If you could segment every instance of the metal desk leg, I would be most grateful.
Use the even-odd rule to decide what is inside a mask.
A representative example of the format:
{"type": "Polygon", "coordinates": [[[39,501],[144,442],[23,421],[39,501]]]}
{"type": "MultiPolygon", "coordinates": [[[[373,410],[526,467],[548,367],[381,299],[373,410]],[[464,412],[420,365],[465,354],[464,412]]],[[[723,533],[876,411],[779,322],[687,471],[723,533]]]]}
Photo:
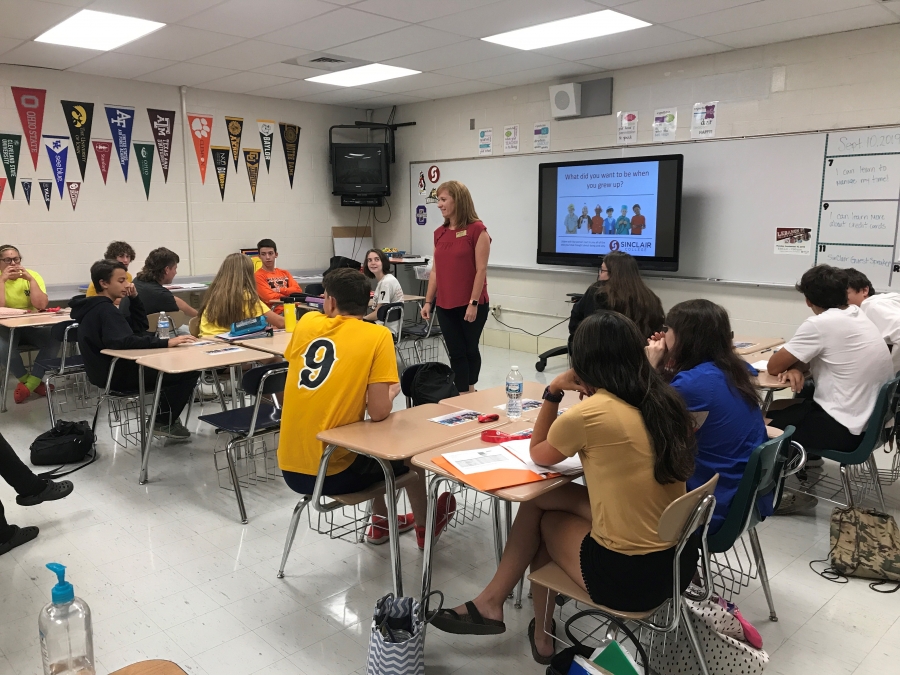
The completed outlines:
{"type": "Polygon", "coordinates": [[[500,499],[496,497],[492,497],[492,517],[495,558],[497,566],[499,566],[503,550],[503,533],[500,509],[500,499]]]}
{"type": "Polygon", "coordinates": [[[140,432],[142,471],[143,473],[143,461],[145,454],[148,450],[147,435],[147,426],[150,422],[145,417],[146,412],[145,397],[145,373],[144,368],[140,363],[138,367],[139,391],[140,432]]]}
{"type": "MultiPolygon", "coordinates": [[[[161,392],[163,377],[163,373],[159,371],[158,375],[149,423],[149,429],[147,432],[147,441],[145,450],[143,454],[139,483],[142,485],[148,483],[148,468],[150,452],[155,424],[161,392]]],[[[143,410],[141,413],[143,417],[143,410]]]]}
{"type": "Polygon", "coordinates": [[[774,399],[774,389],[767,389],[766,392],[763,403],[761,407],[761,411],[764,416],[767,412],[774,399]]]}
{"type": "Polygon", "coordinates": [[[0,392],[0,412],[7,412],[7,403],[8,383],[10,375],[11,357],[12,352],[15,346],[14,341],[14,334],[15,328],[9,328],[9,334],[8,351],[2,387],[2,392],[0,392]]]}
{"type": "Polygon", "coordinates": [[[399,537],[397,517],[396,495],[393,470],[389,462],[375,457],[384,472],[385,480],[385,499],[387,510],[392,569],[394,578],[393,590],[396,598],[403,597],[399,537]]]}
{"type": "Polygon", "coordinates": [[[226,448],[226,456],[229,467],[230,474],[232,479],[235,495],[238,505],[242,524],[247,524],[248,520],[245,506],[239,481],[239,478],[236,467],[236,455],[234,438],[231,440],[226,448]]]}
{"type": "MultiPolygon", "coordinates": [[[[505,549],[505,543],[508,542],[513,521],[512,512],[512,503],[508,501],[504,501],[505,511],[506,527],[504,545],[505,549]]],[[[514,605],[516,609],[522,609],[522,600],[524,581],[524,575],[519,581],[514,592],[514,605]]]]}
{"type": "MultiPolygon", "coordinates": [[[[442,483],[449,480],[442,476],[436,474],[431,479],[428,487],[425,543],[422,572],[422,585],[420,603],[427,603],[427,598],[431,591],[431,583],[434,543],[434,530],[438,493],[442,483]]],[[[423,607],[423,615],[427,616],[428,609],[427,604],[423,607]]],[[[423,627],[423,633],[427,628],[427,623],[423,627]]]]}

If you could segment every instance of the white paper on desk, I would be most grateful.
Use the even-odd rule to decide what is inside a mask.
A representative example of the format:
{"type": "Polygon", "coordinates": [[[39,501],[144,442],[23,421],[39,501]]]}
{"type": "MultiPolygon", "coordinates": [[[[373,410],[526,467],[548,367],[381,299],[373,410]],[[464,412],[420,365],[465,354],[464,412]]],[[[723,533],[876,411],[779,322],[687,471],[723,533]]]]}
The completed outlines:
{"type": "Polygon", "coordinates": [[[531,442],[529,438],[528,440],[518,440],[505,442],[500,445],[507,450],[525,464],[527,468],[536,473],[543,475],[550,473],[559,473],[565,475],[576,475],[582,473],[583,469],[580,457],[577,453],[574,457],[568,458],[554,465],[548,467],[535,464],[532,460],[530,454],[530,446],[531,442]]]}
{"type": "MultiPolygon", "coordinates": [[[[532,410],[540,408],[542,404],[542,400],[538,400],[525,398],[521,400],[522,406],[522,412],[528,412],[532,410]]],[[[506,410],[507,406],[506,404],[502,404],[494,407],[495,409],[502,410],[506,410]]]]}
{"type": "Polygon", "coordinates": [[[767,370],[768,360],[761,360],[751,364],[752,367],[757,370],[762,372],[767,370]]]}
{"type": "Polygon", "coordinates": [[[477,420],[480,413],[470,410],[460,410],[455,412],[429,419],[429,421],[435,422],[442,425],[449,426],[455,426],[477,420]]]}
{"type": "Polygon", "coordinates": [[[500,445],[476,449],[442,454],[444,458],[459,471],[466,475],[502,469],[508,469],[521,470],[525,468],[520,460],[511,454],[500,445]]]}
{"type": "Polygon", "coordinates": [[[210,355],[215,355],[219,354],[235,352],[245,350],[241,347],[231,346],[205,352],[205,354],[210,355]]]}
{"type": "Polygon", "coordinates": [[[207,284],[199,283],[184,283],[182,284],[175,284],[165,285],[164,287],[170,290],[180,290],[201,289],[205,289],[209,286],[207,284]]]}
{"type": "Polygon", "coordinates": [[[194,347],[207,346],[221,343],[214,340],[201,340],[195,342],[185,343],[181,343],[178,347],[194,347]]]}

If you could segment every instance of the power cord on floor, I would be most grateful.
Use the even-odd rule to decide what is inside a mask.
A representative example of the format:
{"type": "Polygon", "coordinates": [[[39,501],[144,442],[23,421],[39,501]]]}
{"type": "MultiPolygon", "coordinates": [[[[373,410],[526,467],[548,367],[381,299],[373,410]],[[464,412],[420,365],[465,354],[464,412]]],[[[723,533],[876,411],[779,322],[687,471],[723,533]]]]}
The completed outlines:
{"type": "Polygon", "coordinates": [[[544,331],[536,334],[528,331],[519,327],[511,326],[502,321],[497,317],[497,313],[492,311],[492,315],[495,320],[498,323],[508,328],[520,331],[530,336],[539,337],[545,334],[569,320],[568,318],[565,318],[544,331]]]}

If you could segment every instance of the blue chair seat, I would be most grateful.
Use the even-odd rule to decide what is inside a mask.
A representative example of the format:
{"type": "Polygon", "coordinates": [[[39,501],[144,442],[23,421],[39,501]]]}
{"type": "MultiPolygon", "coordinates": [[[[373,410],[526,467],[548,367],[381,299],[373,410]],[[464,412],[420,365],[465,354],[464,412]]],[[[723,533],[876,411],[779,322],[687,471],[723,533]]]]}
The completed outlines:
{"type": "MultiPolygon", "coordinates": [[[[254,406],[246,406],[239,409],[198,416],[198,419],[207,423],[219,430],[238,435],[249,435],[254,406]]],[[[256,432],[262,432],[276,428],[280,425],[282,411],[267,403],[261,401],[256,424],[256,432]]]]}
{"type": "MultiPolygon", "coordinates": [[[[62,363],[62,358],[48,358],[46,359],[38,359],[35,363],[48,371],[59,371],[62,363]]],[[[80,370],[84,368],[84,358],[80,354],[66,357],[66,370],[80,370]]]]}

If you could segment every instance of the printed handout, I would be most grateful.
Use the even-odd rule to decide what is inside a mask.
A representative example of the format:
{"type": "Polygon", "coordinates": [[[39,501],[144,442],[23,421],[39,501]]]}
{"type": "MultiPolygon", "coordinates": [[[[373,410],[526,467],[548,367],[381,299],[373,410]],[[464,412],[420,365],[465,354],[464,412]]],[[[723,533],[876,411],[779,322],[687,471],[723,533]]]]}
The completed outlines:
{"type": "Polygon", "coordinates": [[[431,421],[446,426],[455,426],[477,420],[480,413],[470,410],[460,410],[456,412],[429,419],[431,421]]]}

